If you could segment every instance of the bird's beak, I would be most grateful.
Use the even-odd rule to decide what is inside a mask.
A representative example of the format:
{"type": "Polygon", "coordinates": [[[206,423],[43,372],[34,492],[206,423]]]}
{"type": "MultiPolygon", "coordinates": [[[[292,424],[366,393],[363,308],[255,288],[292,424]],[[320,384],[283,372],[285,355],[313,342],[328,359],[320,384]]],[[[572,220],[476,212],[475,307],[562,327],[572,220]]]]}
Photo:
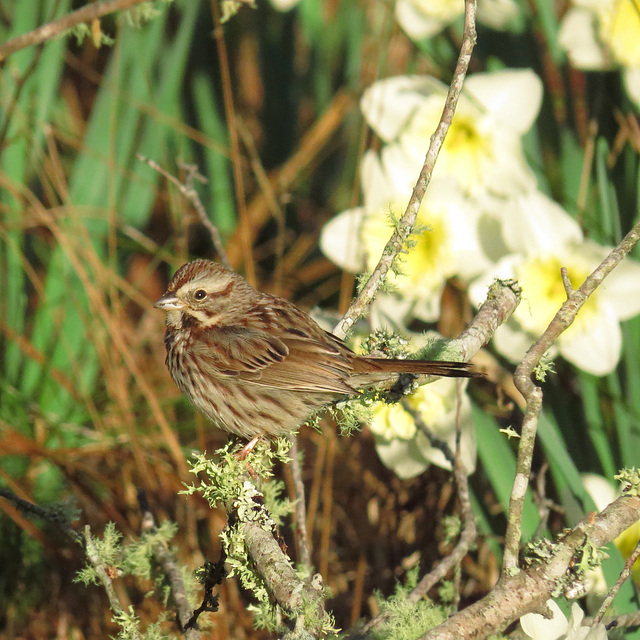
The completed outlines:
{"type": "Polygon", "coordinates": [[[161,297],[155,302],[154,307],[160,309],[167,311],[183,309],[184,303],[173,293],[168,291],[161,297]]]}

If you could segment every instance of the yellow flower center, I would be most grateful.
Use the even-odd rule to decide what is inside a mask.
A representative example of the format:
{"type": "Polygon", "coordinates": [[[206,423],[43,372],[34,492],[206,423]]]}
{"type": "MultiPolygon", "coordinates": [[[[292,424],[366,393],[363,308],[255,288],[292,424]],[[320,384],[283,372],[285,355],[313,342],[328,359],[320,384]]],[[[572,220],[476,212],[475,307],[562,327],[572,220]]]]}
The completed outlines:
{"type": "MultiPolygon", "coordinates": [[[[495,162],[493,150],[493,140],[491,134],[481,130],[478,125],[481,118],[480,112],[472,104],[461,102],[448,132],[436,166],[436,172],[441,171],[445,174],[458,177],[460,182],[469,188],[483,183],[487,172],[487,165],[495,162]]],[[[428,147],[430,138],[438,123],[441,115],[444,96],[439,94],[430,97],[416,114],[401,138],[402,144],[413,149],[416,154],[422,156],[428,147]]]]}
{"type": "MultiPolygon", "coordinates": [[[[417,428],[411,415],[404,410],[399,404],[391,405],[381,402],[374,408],[373,417],[370,427],[372,432],[388,440],[396,438],[408,440],[415,437],[417,428]]],[[[423,421],[430,426],[437,422],[451,407],[447,407],[447,400],[457,402],[456,395],[443,395],[442,391],[432,390],[429,385],[421,387],[414,393],[408,397],[407,401],[412,408],[419,413],[423,421]]]]}
{"type": "Polygon", "coordinates": [[[617,62],[624,66],[633,67],[640,66],[640,0],[616,0],[609,3],[606,9],[598,12],[600,28],[600,37],[603,43],[611,52],[617,62]]]}
{"type": "Polygon", "coordinates": [[[489,136],[480,132],[477,125],[477,119],[467,115],[455,116],[446,138],[443,149],[444,155],[440,158],[448,173],[455,173],[464,177],[464,182],[467,183],[467,177],[470,184],[478,184],[482,182],[486,171],[487,162],[493,162],[494,160],[489,136]]]}
{"type": "Polygon", "coordinates": [[[414,393],[407,398],[408,404],[419,413],[423,420],[427,425],[431,425],[439,419],[451,408],[447,406],[446,399],[450,400],[457,401],[455,394],[450,397],[449,395],[445,396],[441,391],[435,391],[430,384],[418,388],[414,393]]]}
{"type": "MultiPolygon", "coordinates": [[[[523,302],[520,306],[517,313],[518,318],[525,327],[535,333],[540,333],[545,330],[566,299],[566,294],[560,272],[562,266],[566,267],[571,284],[575,288],[580,287],[590,272],[586,266],[577,264],[568,264],[553,256],[531,258],[520,265],[517,270],[517,278],[523,290],[523,302]]],[[[567,331],[573,331],[582,330],[588,325],[589,319],[595,312],[597,308],[597,291],[583,306],[575,321],[567,331]]]]}
{"type": "Polygon", "coordinates": [[[371,431],[375,434],[387,440],[391,440],[397,438],[408,440],[414,438],[416,431],[416,427],[412,417],[398,404],[391,405],[381,402],[374,408],[373,417],[370,426],[371,431]]]}
{"type": "MultiPolygon", "coordinates": [[[[399,287],[409,289],[413,295],[425,295],[442,285],[443,281],[453,273],[454,265],[451,230],[447,222],[447,212],[441,208],[433,207],[426,211],[427,206],[424,201],[417,218],[417,225],[422,226],[422,230],[409,239],[408,253],[400,253],[398,267],[402,275],[399,280],[394,274],[388,275],[399,287]]],[[[366,264],[369,271],[374,269],[382,252],[391,235],[393,228],[385,214],[390,212],[398,219],[404,212],[404,208],[398,203],[390,203],[384,212],[376,212],[366,217],[362,230],[362,240],[367,256],[366,264]]]]}

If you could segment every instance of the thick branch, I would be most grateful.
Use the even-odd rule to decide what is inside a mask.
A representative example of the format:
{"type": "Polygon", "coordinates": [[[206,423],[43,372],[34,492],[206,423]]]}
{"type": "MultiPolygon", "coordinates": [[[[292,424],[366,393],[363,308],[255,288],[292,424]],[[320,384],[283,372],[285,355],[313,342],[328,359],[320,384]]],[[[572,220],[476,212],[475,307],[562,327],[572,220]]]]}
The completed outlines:
{"type": "Polygon", "coordinates": [[[242,527],[245,535],[248,552],[259,573],[264,579],[268,592],[284,610],[301,615],[305,614],[306,631],[313,633],[313,637],[319,637],[322,630],[322,624],[327,618],[324,608],[324,596],[322,588],[318,588],[300,579],[292,567],[287,557],[283,552],[270,531],[264,529],[258,522],[243,522],[242,527]],[[314,615],[309,616],[310,610],[314,615]],[[315,625],[310,624],[315,621],[315,625]]]}
{"type": "Polygon", "coordinates": [[[478,640],[499,632],[524,614],[542,609],[554,590],[569,568],[576,553],[588,537],[589,543],[599,548],[615,539],[620,533],[640,519],[640,498],[627,496],[618,499],[610,505],[591,522],[587,519],[576,526],[562,542],[558,543],[555,554],[547,562],[512,576],[503,576],[493,590],[481,600],[461,611],[423,636],[420,640],[478,640]]]}

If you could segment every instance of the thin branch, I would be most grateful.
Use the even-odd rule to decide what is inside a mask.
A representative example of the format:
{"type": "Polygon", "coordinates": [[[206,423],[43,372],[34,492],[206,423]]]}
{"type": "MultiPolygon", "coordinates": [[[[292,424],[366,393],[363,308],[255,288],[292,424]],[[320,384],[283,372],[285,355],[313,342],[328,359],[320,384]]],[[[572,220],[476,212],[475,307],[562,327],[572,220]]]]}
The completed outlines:
{"type": "MultiPolygon", "coordinates": [[[[457,486],[463,525],[459,541],[449,555],[441,560],[429,573],[422,577],[420,581],[407,597],[410,602],[416,603],[422,599],[432,587],[445,577],[451,569],[459,565],[471,546],[475,542],[476,532],[475,518],[471,507],[467,473],[461,460],[460,449],[457,447],[455,456],[446,442],[433,434],[432,430],[425,424],[420,413],[413,408],[405,399],[401,403],[404,410],[411,415],[417,427],[427,438],[431,446],[440,450],[452,466],[457,486]]],[[[366,625],[351,636],[349,640],[356,640],[368,637],[373,630],[378,628],[390,618],[389,612],[383,612],[370,620],[366,625]]],[[[457,428],[459,424],[459,412],[457,418],[457,428]]]]}
{"type": "MultiPolygon", "coordinates": [[[[186,628],[185,634],[186,640],[200,640],[201,635],[198,629],[186,627],[192,615],[192,609],[189,603],[181,570],[174,557],[165,544],[159,543],[152,546],[152,555],[168,579],[172,596],[177,609],[177,616],[181,630],[186,628]]],[[[143,518],[141,528],[142,533],[156,533],[157,529],[153,514],[146,507],[146,497],[142,498],[143,493],[138,497],[143,510],[143,518]]]]}
{"type": "Polygon", "coordinates": [[[54,507],[42,507],[21,498],[8,489],[0,487],[0,496],[10,502],[22,513],[30,517],[37,517],[55,526],[67,536],[72,542],[82,542],[82,536],[70,526],[60,511],[54,507]]]}
{"type": "Polygon", "coordinates": [[[408,596],[409,601],[416,603],[426,595],[428,591],[447,575],[451,569],[459,565],[475,541],[477,532],[474,515],[471,507],[467,472],[458,452],[453,465],[454,475],[458,491],[462,521],[462,530],[458,542],[450,554],[439,562],[436,567],[423,577],[415,588],[408,596]]]}
{"type": "MultiPolygon", "coordinates": [[[[463,361],[467,361],[476,355],[484,345],[490,341],[498,327],[506,321],[514,312],[521,300],[521,290],[515,281],[509,280],[503,281],[497,280],[490,287],[487,298],[465,330],[460,333],[457,337],[447,342],[448,353],[459,353],[463,361]]],[[[386,381],[370,386],[373,388],[383,391],[391,389],[399,382],[400,377],[389,377],[386,381]]],[[[436,379],[433,375],[421,374],[410,377],[411,384],[423,385],[436,379]]]]}
{"type": "Polygon", "coordinates": [[[184,183],[183,183],[154,161],[140,154],[136,154],[137,158],[159,173],[178,188],[180,192],[192,205],[196,211],[201,224],[206,228],[210,235],[213,244],[221,263],[226,267],[231,269],[220,235],[218,228],[211,222],[201,201],[193,185],[193,181],[197,180],[202,183],[207,183],[206,179],[202,175],[198,173],[197,165],[190,165],[181,163],[180,167],[185,170],[187,176],[184,183]]]}
{"type": "Polygon", "coordinates": [[[510,499],[502,575],[506,576],[517,568],[519,547],[521,536],[521,517],[531,469],[531,465],[539,416],[542,408],[542,389],[534,384],[531,378],[534,370],[544,355],[559,337],[573,322],[579,310],[602,282],[634,247],[640,238],[640,223],[638,223],[583,283],[577,290],[570,289],[567,298],[543,334],[530,348],[517,368],[514,377],[516,386],[525,399],[526,406],[518,452],[516,474],[510,499]]]}
{"type": "Polygon", "coordinates": [[[276,541],[271,531],[267,531],[257,522],[246,521],[241,524],[244,533],[248,552],[258,572],[263,578],[269,594],[285,611],[294,612],[307,619],[309,626],[305,627],[309,637],[321,637],[323,623],[328,620],[324,607],[324,598],[322,584],[315,579],[309,583],[301,580],[293,569],[289,560],[276,541]],[[315,623],[312,628],[311,623],[315,623]]]}
{"type": "Polygon", "coordinates": [[[57,20],[48,23],[38,28],[10,40],[0,46],[0,63],[4,61],[8,56],[24,48],[46,41],[79,24],[93,21],[107,14],[130,8],[148,0],[104,0],[88,4],[74,12],[68,14],[57,20]]]}
{"type": "MultiPolygon", "coordinates": [[[[105,591],[111,608],[115,616],[123,616],[125,612],[116,594],[111,577],[94,543],[89,525],[86,525],[84,531],[85,552],[88,560],[93,568],[105,591]]],[[[132,632],[134,638],[141,638],[140,634],[136,631],[132,632]]]]}
{"type": "Polygon", "coordinates": [[[475,18],[476,14],[476,0],[465,0],[465,23],[461,48],[454,75],[447,94],[442,115],[430,143],[423,166],[406,210],[383,251],[380,259],[371,276],[334,330],[334,334],[343,338],[373,299],[375,294],[397,256],[410,236],[416,221],[417,215],[429,184],[436,161],[453,118],[469,65],[476,38],[475,18]]]}
{"type": "Polygon", "coordinates": [[[301,468],[300,453],[298,445],[298,439],[297,434],[292,437],[292,445],[289,454],[291,461],[289,465],[293,482],[295,497],[294,505],[295,511],[296,531],[295,531],[298,548],[300,562],[308,567],[311,567],[311,558],[309,544],[308,534],[306,526],[306,512],[304,482],[303,481],[301,468]]]}
{"type": "Polygon", "coordinates": [[[627,559],[619,577],[608,593],[601,605],[592,623],[595,624],[602,621],[605,613],[611,605],[614,599],[622,585],[630,576],[633,567],[640,554],[640,542],[638,542],[635,547],[633,552],[627,559]]]}

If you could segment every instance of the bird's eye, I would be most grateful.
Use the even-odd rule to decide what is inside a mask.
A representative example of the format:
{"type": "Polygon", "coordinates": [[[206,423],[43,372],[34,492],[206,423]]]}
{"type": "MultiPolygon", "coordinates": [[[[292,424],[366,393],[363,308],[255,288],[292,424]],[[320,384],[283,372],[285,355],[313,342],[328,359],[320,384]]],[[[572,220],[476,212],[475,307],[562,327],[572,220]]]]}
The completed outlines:
{"type": "Polygon", "coordinates": [[[207,295],[205,290],[201,289],[200,289],[195,292],[194,296],[195,300],[199,301],[203,300],[206,296],[207,295]]]}

